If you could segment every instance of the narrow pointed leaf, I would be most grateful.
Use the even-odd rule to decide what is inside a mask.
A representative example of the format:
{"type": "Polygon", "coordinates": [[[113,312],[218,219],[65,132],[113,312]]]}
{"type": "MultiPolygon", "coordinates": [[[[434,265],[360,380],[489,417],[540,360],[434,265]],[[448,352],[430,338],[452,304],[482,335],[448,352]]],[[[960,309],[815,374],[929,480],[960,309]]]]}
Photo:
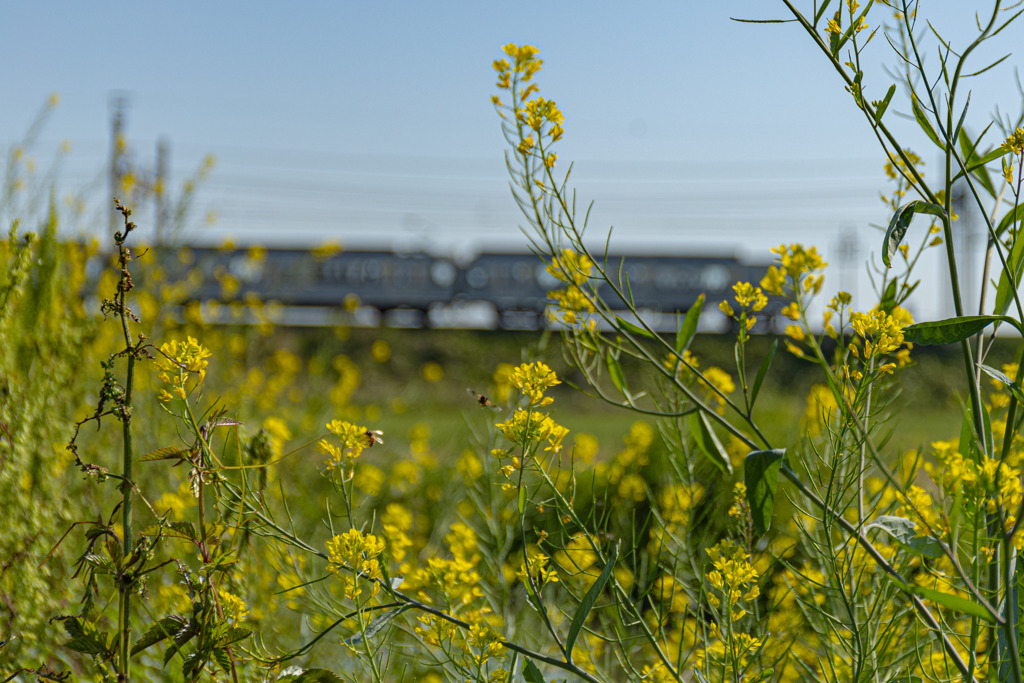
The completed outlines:
{"type": "Polygon", "coordinates": [[[1019,403],[1024,404],[1024,394],[1020,385],[1004,373],[996,369],[984,364],[979,364],[980,368],[994,379],[998,381],[1007,387],[1019,403]]]}
{"type": "Polygon", "coordinates": [[[978,165],[971,169],[971,165],[976,163],[978,159],[975,142],[971,140],[967,132],[962,128],[963,118],[961,118],[958,138],[964,160],[964,164],[988,193],[995,198],[996,190],[993,184],[989,173],[984,164],[978,165]]]}
{"type": "Polygon", "coordinates": [[[962,145],[964,137],[966,133],[963,129],[963,125],[970,103],[971,93],[968,91],[967,97],[960,117],[953,131],[953,133],[950,139],[954,141],[960,140],[962,145]]]}
{"type": "MultiPolygon", "coordinates": [[[[1018,235],[1014,240],[1007,261],[1007,268],[1000,271],[993,311],[997,315],[1005,315],[1020,285],[1022,272],[1024,272],[1024,236],[1018,235]],[[1013,275],[1012,280],[1008,275],[1008,271],[1013,275]]],[[[1020,205],[1018,209],[1024,206],[1020,205]]]]}
{"type": "Polygon", "coordinates": [[[188,450],[175,447],[165,447],[157,449],[146,454],[140,457],[139,462],[146,462],[171,459],[178,460],[182,460],[188,454],[188,450]]]}
{"type": "Polygon", "coordinates": [[[932,125],[929,121],[926,113],[921,106],[916,96],[912,96],[912,107],[915,118],[921,128],[933,143],[941,149],[945,149],[936,132],[932,125]]]}
{"type": "Polygon", "coordinates": [[[821,19],[824,14],[830,3],[830,0],[824,0],[819,7],[814,17],[814,25],[816,26],[821,19]]]}
{"type": "Polygon", "coordinates": [[[784,448],[765,451],[754,451],[747,455],[744,466],[744,474],[748,501],[756,533],[763,535],[769,530],[774,509],[774,500],[778,485],[778,478],[785,453],[784,448]]]}
{"type": "Polygon", "coordinates": [[[167,638],[172,637],[187,625],[187,619],[181,616],[175,615],[171,615],[161,619],[151,626],[146,632],[133,646],[131,652],[134,655],[156,643],[167,638]]]}
{"type": "Polygon", "coordinates": [[[577,611],[574,616],[567,634],[565,648],[567,662],[571,663],[573,647],[578,636],[583,628],[592,609],[611,576],[617,559],[617,547],[611,554],[605,566],[600,575],[584,596],[577,611]]]}
{"type": "Polygon", "coordinates": [[[885,313],[890,314],[896,305],[896,299],[898,283],[896,278],[893,278],[889,283],[884,292],[878,307],[885,313]]]}
{"type": "Polygon", "coordinates": [[[873,522],[864,527],[865,531],[874,528],[880,529],[909,551],[920,556],[934,558],[940,557],[943,553],[941,543],[932,536],[918,536],[916,532],[916,523],[909,519],[896,516],[886,515],[879,517],[873,522]]]}
{"type": "Polygon", "coordinates": [[[991,623],[995,623],[995,619],[984,606],[969,599],[932,589],[909,585],[891,577],[889,578],[906,592],[969,616],[975,616],[991,623]]]}
{"type": "Polygon", "coordinates": [[[391,623],[391,621],[403,612],[409,609],[413,609],[411,605],[405,605],[395,609],[386,610],[377,616],[366,626],[365,631],[361,633],[357,633],[343,641],[345,643],[349,645],[356,645],[362,643],[364,639],[368,639],[373,637],[391,623]]]}
{"type": "Polygon", "coordinates": [[[627,394],[624,375],[618,360],[610,348],[606,355],[606,363],[610,379],[617,390],[624,395],[627,394]]]}
{"type": "Polygon", "coordinates": [[[897,210],[890,222],[883,241],[882,255],[883,261],[887,267],[891,267],[891,259],[896,253],[908,229],[915,213],[925,213],[941,217],[945,215],[943,208],[936,204],[919,200],[914,200],[902,206],[897,210]]]}
{"type": "MultiPolygon", "coordinates": [[[[968,172],[972,173],[978,169],[983,167],[992,162],[999,159],[1008,153],[1008,150],[1000,146],[994,149],[980,158],[976,157],[966,160],[966,167],[968,172]]],[[[963,176],[963,172],[959,172],[953,179],[954,183],[958,179],[963,176]]]]}
{"type": "Polygon", "coordinates": [[[763,360],[753,383],[751,390],[750,407],[754,405],[767,372],[773,362],[779,344],[779,340],[777,337],[773,342],[768,353],[763,360]]]}
{"type": "Polygon", "coordinates": [[[630,333],[650,339],[657,339],[657,336],[646,329],[630,322],[616,315],[616,324],[623,330],[630,333]]]}
{"type": "Polygon", "coordinates": [[[997,236],[1000,236],[1007,230],[1016,223],[1024,219],[1024,204],[1019,204],[1016,208],[1006,213],[1000,221],[996,229],[997,236]]]}
{"type": "Polygon", "coordinates": [[[995,322],[1005,322],[1012,325],[1020,331],[1020,323],[1010,317],[999,315],[982,315],[980,316],[961,316],[938,321],[919,323],[907,327],[903,330],[905,340],[918,345],[939,345],[960,342],[977,334],[989,325],[995,322]]]}
{"type": "Polygon", "coordinates": [[[892,84],[889,88],[884,98],[878,102],[875,108],[874,116],[876,123],[880,122],[896,90],[896,85],[892,84]]]}
{"type": "Polygon", "coordinates": [[[677,332],[675,348],[677,354],[681,355],[688,347],[695,335],[705,298],[705,294],[700,294],[690,308],[686,312],[684,319],[677,332]]]}
{"type": "Polygon", "coordinates": [[[309,669],[302,672],[298,677],[293,680],[293,683],[343,683],[343,679],[331,671],[326,669],[309,669]]]}
{"type": "Polygon", "coordinates": [[[690,415],[688,423],[691,433],[695,440],[699,449],[711,460],[713,464],[725,473],[732,474],[733,469],[728,454],[720,442],[704,412],[696,412],[690,415]]]}

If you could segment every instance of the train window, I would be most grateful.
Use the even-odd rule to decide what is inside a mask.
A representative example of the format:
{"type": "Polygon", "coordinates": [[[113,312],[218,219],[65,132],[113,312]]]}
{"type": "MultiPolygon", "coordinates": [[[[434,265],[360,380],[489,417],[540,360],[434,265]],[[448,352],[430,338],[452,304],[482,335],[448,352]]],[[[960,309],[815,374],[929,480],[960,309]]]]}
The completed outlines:
{"type": "Polygon", "coordinates": [[[248,255],[242,254],[231,258],[229,265],[229,272],[243,282],[250,283],[259,281],[263,272],[263,268],[262,263],[250,258],[248,255]]]}
{"type": "Polygon", "coordinates": [[[512,273],[515,280],[519,282],[530,282],[533,278],[533,269],[529,262],[519,261],[513,265],[512,273]]]}
{"type": "Polygon", "coordinates": [[[481,288],[487,286],[489,280],[487,272],[483,267],[473,267],[467,274],[467,281],[470,286],[474,288],[481,288]]]}
{"type": "Polygon", "coordinates": [[[730,284],[729,269],[722,264],[706,266],[701,273],[701,287],[710,290],[725,290],[730,284]]]}
{"type": "Polygon", "coordinates": [[[454,283],[456,275],[456,269],[452,264],[446,261],[435,261],[430,268],[430,275],[432,280],[437,286],[444,287],[450,286],[454,283]]]}

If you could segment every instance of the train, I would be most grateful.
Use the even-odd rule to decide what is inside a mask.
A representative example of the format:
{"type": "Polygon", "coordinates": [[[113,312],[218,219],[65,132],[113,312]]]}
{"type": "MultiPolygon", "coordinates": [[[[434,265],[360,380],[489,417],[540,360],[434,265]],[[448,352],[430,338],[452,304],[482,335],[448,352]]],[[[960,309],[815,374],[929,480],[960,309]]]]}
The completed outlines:
{"type": "MultiPolygon", "coordinates": [[[[554,305],[548,293],[565,286],[547,271],[547,263],[532,252],[484,252],[465,259],[423,253],[382,250],[332,250],[189,247],[158,250],[157,260],[171,279],[191,278],[194,284],[190,297],[201,300],[221,300],[254,296],[263,301],[276,301],[286,307],[336,307],[355,302],[384,316],[394,312],[413,316],[428,326],[432,312],[439,308],[483,307],[491,311],[492,326],[519,329],[547,325],[546,311],[554,305]]],[[[739,281],[759,282],[767,270],[767,264],[745,263],[732,256],[660,256],[619,254],[602,257],[602,264],[611,279],[623,275],[636,308],[648,315],[669,317],[687,311],[701,293],[711,304],[732,297],[732,284],[739,281]]],[[[613,310],[627,310],[626,304],[604,281],[592,281],[613,310]]],[[[778,311],[782,302],[771,301],[761,317],[770,321],[778,311]]]]}

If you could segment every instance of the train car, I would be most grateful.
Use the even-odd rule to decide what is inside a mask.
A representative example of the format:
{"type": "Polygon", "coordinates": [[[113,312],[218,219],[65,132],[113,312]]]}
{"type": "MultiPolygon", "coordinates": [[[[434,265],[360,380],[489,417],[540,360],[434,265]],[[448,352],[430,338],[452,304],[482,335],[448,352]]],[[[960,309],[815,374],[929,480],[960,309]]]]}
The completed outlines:
{"type": "MultiPolygon", "coordinates": [[[[196,248],[180,253],[176,250],[162,250],[159,260],[172,281],[190,278],[195,284],[190,298],[205,300],[231,300],[252,293],[264,300],[273,300],[291,308],[337,307],[354,297],[362,307],[385,313],[412,312],[411,325],[428,325],[431,310],[451,310],[471,304],[488,306],[497,325],[506,328],[537,328],[546,324],[545,312],[553,303],[547,294],[565,285],[546,271],[547,263],[532,253],[483,253],[464,264],[422,253],[399,253],[388,251],[315,251],[292,249],[247,249],[196,248]]],[[[673,314],[687,311],[701,293],[710,305],[733,297],[732,286],[737,281],[759,282],[766,270],[765,265],[745,264],[732,257],[607,256],[602,262],[611,281],[621,281],[623,292],[637,310],[656,316],[665,314],[664,325],[672,324],[673,314]]],[[[630,308],[608,283],[594,279],[594,284],[614,311],[630,308]]],[[[777,313],[780,303],[773,300],[759,317],[770,319],[777,313]]],[[[757,331],[770,329],[764,324],[759,324],[757,331]]]]}
{"type": "Polygon", "coordinates": [[[362,304],[385,312],[399,307],[425,311],[438,302],[448,302],[453,299],[456,268],[451,261],[420,253],[403,254],[387,251],[340,251],[320,254],[306,250],[275,249],[271,250],[211,249],[191,249],[191,257],[180,266],[167,268],[172,277],[184,277],[188,271],[198,271],[200,284],[192,296],[201,300],[229,298],[251,292],[265,300],[274,300],[288,306],[337,306],[354,296],[362,304]],[[238,293],[225,298],[232,289],[238,293]],[[226,288],[225,282],[230,282],[235,286],[226,288]]]}

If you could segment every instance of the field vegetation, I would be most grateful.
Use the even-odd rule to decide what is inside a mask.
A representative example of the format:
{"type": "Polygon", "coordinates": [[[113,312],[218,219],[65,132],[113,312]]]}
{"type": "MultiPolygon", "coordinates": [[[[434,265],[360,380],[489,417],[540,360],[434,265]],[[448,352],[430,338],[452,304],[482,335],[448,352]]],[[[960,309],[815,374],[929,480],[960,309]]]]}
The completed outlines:
{"type": "Polygon", "coordinates": [[[629,282],[586,246],[568,164],[556,154],[566,116],[537,86],[543,64],[535,46],[508,44],[493,64],[510,176],[531,243],[563,286],[551,293],[561,333],[525,334],[352,328],[286,329],[276,324],[279,306],[250,296],[224,273],[221,302],[193,302],[189,282],[171,281],[161,272],[122,202],[113,241],[86,244],[58,239],[65,210],[55,201],[18,203],[19,154],[9,161],[4,201],[22,213],[0,248],[0,635],[3,680],[544,681],[1024,681],[1019,643],[1024,509],[1019,403],[1024,402],[1019,283],[1024,264],[1020,195],[1024,155],[1024,116],[998,117],[975,138],[967,133],[962,79],[988,64],[965,67],[976,45],[1003,37],[1019,8],[979,15],[977,41],[954,51],[917,14],[917,4],[848,1],[787,9],[833,67],[881,145],[886,180],[877,297],[864,303],[826,287],[823,258],[813,246],[781,243],[761,282],[739,282],[727,302],[697,300],[669,336],[622,317],[597,294],[610,288],[629,301],[629,282]],[[987,296],[973,312],[960,297],[951,195],[960,180],[987,220],[987,296]],[[887,127],[901,102],[946,162],[926,179],[919,160],[887,127]],[[912,321],[906,302],[940,286],[952,290],[958,313],[946,321],[912,321]],[[782,297],[789,324],[776,338],[748,334],[769,296],[782,297]],[[694,335],[705,306],[719,306],[738,331],[727,339],[694,335]],[[944,281],[921,287],[913,268],[928,250],[942,250],[948,266],[944,281]],[[872,74],[861,65],[868,47],[895,50],[894,74],[872,74]],[[919,50],[936,39],[941,62],[927,68],[919,50]],[[999,327],[1015,331],[999,342],[988,332],[999,327]]]}

